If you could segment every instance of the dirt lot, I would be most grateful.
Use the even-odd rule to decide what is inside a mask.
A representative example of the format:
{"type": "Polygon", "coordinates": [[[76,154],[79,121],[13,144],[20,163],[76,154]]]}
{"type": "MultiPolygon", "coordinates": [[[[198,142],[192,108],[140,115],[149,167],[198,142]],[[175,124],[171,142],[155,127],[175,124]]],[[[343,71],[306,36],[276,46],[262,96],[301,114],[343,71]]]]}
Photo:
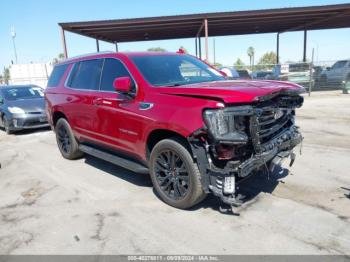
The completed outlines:
{"type": "Polygon", "coordinates": [[[306,97],[305,105],[298,113],[298,121],[305,137],[301,155],[297,159],[289,174],[282,172],[271,175],[269,180],[262,174],[252,178],[245,183],[255,197],[242,208],[240,217],[218,212],[218,201],[213,197],[208,197],[202,204],[188,211],[174,209],[161,202],[154,193],[148,176],[135,174],[92,157],[69,162],[61,157],[56,146],[54,135],[51,131],[23,132],[16,135],[6,136],[4,132],[0,131],[0,215],[0,254],[193,254],[350,254],[350,109],[350,95],[342,95],[338,92],[316,93],[310,98],[306,97]]]}

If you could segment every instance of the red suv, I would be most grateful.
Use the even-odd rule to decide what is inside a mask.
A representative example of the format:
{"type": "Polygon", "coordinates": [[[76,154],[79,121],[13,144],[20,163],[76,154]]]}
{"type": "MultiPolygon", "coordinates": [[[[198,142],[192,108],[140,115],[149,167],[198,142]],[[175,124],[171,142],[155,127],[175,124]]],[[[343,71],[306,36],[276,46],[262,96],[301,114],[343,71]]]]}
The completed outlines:
{"type": "Polygon", "coordinates": [[[302,141],[302,137],[294,123],[295,109],[303,104],[302,87],[291,83],[275,81],[227,81],[220,72],[193,56],[173,53],[150,53],[101,53],[70,59],[56,65],[50,78],[45,92],[48,119],[56,133],[57,143],[61,154],[68,159],[80,158],[84,152],[136,172],[150,174],[154,187],[160,198],[169,205],[179,208],[188,208],[200,202],[209,193],[216,195],[225,203],[232,205],[238,204],[237,184],[244,178],[260,169],[273,168],[282,158],[289,157],[294,160],[293,148],[302,141]]]}

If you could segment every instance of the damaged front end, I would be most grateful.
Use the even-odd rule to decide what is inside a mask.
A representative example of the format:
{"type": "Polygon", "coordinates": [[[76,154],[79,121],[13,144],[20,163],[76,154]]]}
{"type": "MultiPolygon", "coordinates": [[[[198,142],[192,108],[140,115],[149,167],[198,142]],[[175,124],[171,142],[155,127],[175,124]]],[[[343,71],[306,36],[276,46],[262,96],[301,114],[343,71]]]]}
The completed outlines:
{"type": "Polygon", "coordinates": [[[202,176],[202,185],[205,192],[211,192],[215,195],[221,198],[224,203],[235,206],[239,203],[237,192],[237,184],[246,177],[258,170],[262,168],[271,169],[283,159],[287,157],[291,157],[291,165],[294,161],[295,155],[292,149],[297,145],[302,142],[303,137],[295,124],[295,109],[301,107],[303,103],[303,97],[296,93],[280,93],[267,97],[261,98],[253,104],[245,105],[235,105],[229,106],[219,109],[208,109],[203,112],[203,116],[206,126],[194,133],[189,138],[195,160],[197,163],[202,176]]]}

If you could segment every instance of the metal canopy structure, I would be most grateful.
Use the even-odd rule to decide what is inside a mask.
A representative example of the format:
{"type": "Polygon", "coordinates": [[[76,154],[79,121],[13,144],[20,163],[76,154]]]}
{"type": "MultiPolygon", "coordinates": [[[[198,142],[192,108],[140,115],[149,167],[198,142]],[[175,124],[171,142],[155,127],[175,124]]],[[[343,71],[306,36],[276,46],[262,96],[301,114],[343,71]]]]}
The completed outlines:
{"type": "MultiPolygon", "coordinates": [[[[231,12],[208,13],[185,15],[111,20],[63,23],[59,23],[62,29],[62,33],[65,55],[67,55],[66,49],[64,32],[67,31],[96,39],[97,49],[99,49],[98,40],[114,43],[155,40],[175,39],[184,38],[196,38],[196,54],[198,50],[201,57],[200,38],[204,36],[205,40],[206,59],[208,59],[208,36],[242,35],[246,34],[269,33],[278,33],[278,39],[280,33],[294,31],[305,31],[304,36],[304,48],[306,49],[306,30],[330,29],[350,27],[350,4],[332,5],[273,9],[231,12]]],[[[304,52],[304,59],[306,59],[306,51],[304,52]]]]}

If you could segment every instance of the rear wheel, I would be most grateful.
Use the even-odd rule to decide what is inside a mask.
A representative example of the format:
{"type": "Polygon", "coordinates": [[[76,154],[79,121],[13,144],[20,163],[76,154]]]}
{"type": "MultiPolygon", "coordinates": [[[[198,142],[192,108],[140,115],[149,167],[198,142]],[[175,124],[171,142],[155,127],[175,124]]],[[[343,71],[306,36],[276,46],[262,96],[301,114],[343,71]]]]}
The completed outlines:
{"type": "Polygon", "coordinates": [[[60,118],[57,122],[55,128],[56,138],[57,144],[61,153],[63,157],[70,160],[80,158],[83,154],[84,153],[79,150],[79,145],[75,137],[67,120],[63,118],[60,118]]]}
{"type": "Polygon", "coordinates": [[[155,189],[161,199],[166,203],[174,207],[184,209],[189,208],[202,201],[206,195],[202,188],[200,180],[200,173],[196,164],[194,163],[191,155],[184,144],[179,140],[175,138],[163,140],[156,144],[151,153],[150,160],[150,172],[152,181],[155,189]]]}

